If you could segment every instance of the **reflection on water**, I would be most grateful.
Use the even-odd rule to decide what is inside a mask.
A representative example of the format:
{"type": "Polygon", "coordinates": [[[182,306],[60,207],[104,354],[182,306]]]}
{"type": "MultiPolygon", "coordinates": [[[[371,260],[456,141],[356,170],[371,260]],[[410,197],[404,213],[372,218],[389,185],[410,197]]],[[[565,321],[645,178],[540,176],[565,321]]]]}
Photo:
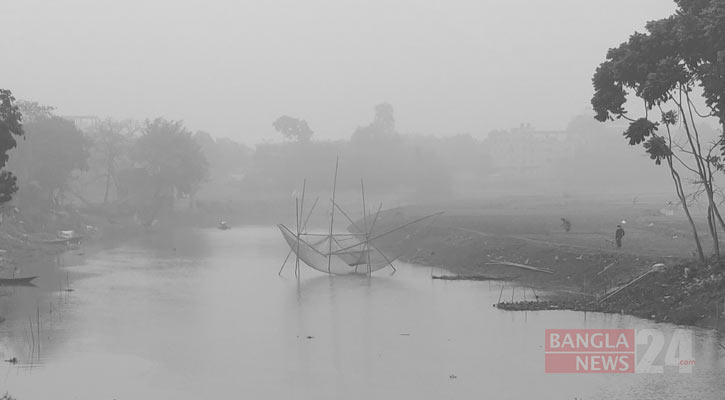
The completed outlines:
{"type": "Polygon", "coordinates": [[[714,331],[694,330],[696,367],[693,374],[636,375],[544,375],[543,337],[545,328],[673,328],[625,316],[563,312],[508,313],[491,307],[501,293],[500,283],[431,281],[428,268],[400,265],[395,276],[384,270],[372,277],[330,277],[302,268],[302,280],[293,279],[291,267],[281,278],[276,274],[287,250],[277,231],[270,227],[195,232],[168,237],[142,237],[135,243],[101,251],[86,260],[68,253],[61,262],[68,267],[45,266],[39,279],[40,288],[14,288],[1,303],[7,320],[0,325],[0,351],[3,359],[17,357],[18,364],[0,364],[0,387],[20,399],[72,399],[245,398],[365,399],[376,398],[508,398],[605,399],[622,398],[674,398],[723,399],[725,392],[725,352],[719,348],[720,341],[714,331]]]}

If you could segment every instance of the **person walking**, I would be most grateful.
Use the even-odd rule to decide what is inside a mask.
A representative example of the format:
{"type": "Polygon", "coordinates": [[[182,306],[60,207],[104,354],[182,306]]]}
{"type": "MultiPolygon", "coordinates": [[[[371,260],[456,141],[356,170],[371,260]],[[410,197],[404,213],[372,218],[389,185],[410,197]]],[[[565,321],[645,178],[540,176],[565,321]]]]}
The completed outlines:
{"type": "Polygon", "coordinates": [[[571,228],[571,224],[569,220],[565,218],[561,218],[562,224],[561,224],[564,229],[566,232],[570,232],[571,228]]]}
{"type": "Polygon", "coordinates": [[[615,239],[617,247],[617,248],[621,248],[622,246],[622,239],[625,234],[625,232],[622,227],[621,225],[617,225],[617,229],[615,233],[615,239]]]}

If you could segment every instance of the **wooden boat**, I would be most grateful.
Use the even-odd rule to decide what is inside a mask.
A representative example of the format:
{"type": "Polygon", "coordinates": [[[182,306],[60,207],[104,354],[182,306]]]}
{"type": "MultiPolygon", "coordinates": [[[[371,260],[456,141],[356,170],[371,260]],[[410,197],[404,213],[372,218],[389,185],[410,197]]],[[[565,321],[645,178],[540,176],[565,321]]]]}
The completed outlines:
{"type": "Polygon", "coordinates": [[[83,236],[77,235],[79,236],[74,236],[66,239],[68,244],[80,244],[83,238],[83,236]]]}
{"type": "Polygon", "coordinates": [[[33,286],[35,285],[31,282],[38,277],[36,276],[31,277],[13,278],[0,278],[0,286],[33,286]]]}
{"type": "Polygon", "coordinates": [[[37,238],[31,237],[29,238],[30,242],[39,244],[50,245],[63,245],[76,244],[80,244],[81,240],[82,240],[83,236],[72,236],[74,237],[62,238],[59,237],[55,238],[37,238]]]}

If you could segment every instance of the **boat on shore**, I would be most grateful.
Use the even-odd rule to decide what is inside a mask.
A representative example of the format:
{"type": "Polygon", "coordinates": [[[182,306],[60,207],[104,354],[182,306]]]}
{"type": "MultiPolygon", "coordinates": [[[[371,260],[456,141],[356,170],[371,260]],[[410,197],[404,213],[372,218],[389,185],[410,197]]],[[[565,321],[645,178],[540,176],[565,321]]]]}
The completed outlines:
{"type": "Polygon", "coordinates": [[[80,244],[83,237],[78,235],[77,237],[68,238],[46,239],[30,239],[30,242],[33,243],[49,245],[63,245],[80,244]]]}
{"type": "Polygon", "coordinates": [[[25,235],[25,239],[29,242],[44,245],[52,245],[56,246],[67,245],[77,245],[81,243],[83,236],[75,234],[73,231],[61,231],[58,235],[47,234],[45,233],[25,235]]]}
{"type": "Polygon", "coordinates": [[[30,276],[32,277],[10,278],[0,278],[0,286],[36,286],[31,282],[38,277],[36,276],[30,276]]]}

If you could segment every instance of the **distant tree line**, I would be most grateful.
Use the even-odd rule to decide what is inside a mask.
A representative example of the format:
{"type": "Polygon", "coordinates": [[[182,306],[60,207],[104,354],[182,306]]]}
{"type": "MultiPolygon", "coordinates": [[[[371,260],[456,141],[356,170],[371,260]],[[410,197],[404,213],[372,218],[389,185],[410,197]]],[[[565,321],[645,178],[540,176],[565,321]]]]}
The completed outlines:
{"type": "Polygon", "coordinates": [[[457,179],[463,176],[484,176],[490,166],[488,153],[482,143],[468,135],[459,135],[452,138],[443,138],[402,134],[397,130],[393,106],[386,102],[374,107],[374,114],[371,122],[354,130],[349,140],[327,141],[311,141],[313,131],[305,120],[284,115],[272,123],[273,127],[285,138],[284,142],[257,145],[256,150],[253,154],[248,172],[242,185],[246,190],[268,192],[291,192],[305,178],[325,179],[317,186],[328,187],[332,181],[336,157],[340,158],[340,173],[338,181],[338,190],[360,190],[360,178],[364,178],[368,190],[391,194],[421,196],[428,198],[444,198],[450,194],[457,179]]]}
{"type": "Polygon", "coordinates": [[[5,157],[10,159],[9,166],[18,177],[12,176],[12,183],[18,185],[5,190],[7,197],[19,189],[19,205],[58,210],[71,197],[88,205],[113,203],[123,209],[136,213],[146,222],[152,221],[159,211],[172,204],[176,198],[194,196],[208,176],[208,162],[200,146],[180,121],[171,121],[160,118],[139,122],[130,120],[118,121],[109,119],[100,121],[83,133],[71,120],[55,114],[54,109],[34,102],[17,102],[5,91],[6,97],[2,114],[3,124],[0,133],[10,150],[15,144],[7,134],[24,135],[24,139],[14,150],[5,152],[5,157]]]}

